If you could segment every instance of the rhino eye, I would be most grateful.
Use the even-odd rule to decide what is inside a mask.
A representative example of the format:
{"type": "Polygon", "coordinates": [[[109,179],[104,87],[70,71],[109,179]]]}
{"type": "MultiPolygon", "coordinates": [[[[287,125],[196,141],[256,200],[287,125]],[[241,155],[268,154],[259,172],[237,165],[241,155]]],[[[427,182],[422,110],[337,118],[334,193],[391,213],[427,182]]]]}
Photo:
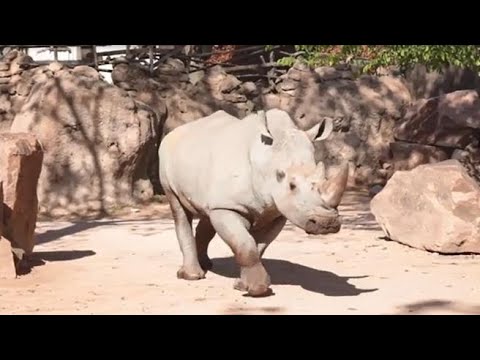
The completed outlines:
{"type": "Polygon", "coordinates": [[[285,177],[285,172],[281,171],[282,170],[277,170],[276,173],[276,178],[278,182],[281,182],[285,177]]]}
{"type": "Polygon", "coordinates": [[[292,191],[296,189],[296,185],[292,182],[290,182],[289,186],[292,191]]]}

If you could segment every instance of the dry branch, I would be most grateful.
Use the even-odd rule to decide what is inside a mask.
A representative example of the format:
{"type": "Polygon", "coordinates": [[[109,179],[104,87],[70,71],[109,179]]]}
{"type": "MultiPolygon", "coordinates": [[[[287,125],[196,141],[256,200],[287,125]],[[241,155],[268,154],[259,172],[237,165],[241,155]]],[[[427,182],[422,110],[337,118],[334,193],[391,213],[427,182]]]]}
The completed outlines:
{"type": "Polygon", "coordinates": [[[221,50],[197,54],[190,56],[193,58],[199,58],[208,57],[212,55],[222,54],[229,53],[241,53],[260,49],[264,47],[264,45],[255,45],[257,46],[252,46],[244,48],[239,49],[227,50],[221,50]]]}
{"type": "Polygon", "coordinates": [[[244,65],[239,65],[230,67],[226,67],[224,68],[225,72],[229,73],[230,72],[244,71],[251,70],[257,70],[265,68],[280,67],[285,67],[287,66],[280,65],[275,62],[269,62],[267,63],[260,64],[244,65]]]}

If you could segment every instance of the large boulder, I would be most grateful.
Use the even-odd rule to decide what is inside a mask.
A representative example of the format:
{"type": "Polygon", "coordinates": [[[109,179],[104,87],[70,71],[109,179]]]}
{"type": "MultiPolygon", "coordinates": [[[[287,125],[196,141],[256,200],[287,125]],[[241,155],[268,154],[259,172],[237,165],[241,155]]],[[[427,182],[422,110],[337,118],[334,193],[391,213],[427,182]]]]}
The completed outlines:
{"type": "Polygon", "coordinates": [[[477,91],[473,90],[460,90],[440,96],[428,99],[423,99],[418,101],[410,108],[402,121],[396,126],[394,135],[396,139],[427,145],[432,145],[462,149],[480,137],[480,100],[477,91]]]}
{"type": "Polygon", "coordinates": [[[34,232],[36,224],[38,209],[37,186],[42,167],[43,153],[42,147],[33,134],[19,133],[0,133],[0,179],[3,183],[3,237],[9,240],[13,249],[21,249],[22,253],[30,254],[33,250],[35,243],[34,232]]]}
{"type": "Polygon", "coordinates": [[[387,236],[392,240],[420,249],[450,254],[459,253],[480,253],[480,185],[470,177],[461,164],[454,159],[441,162],[421,165],[410,171],[399,171],[394,174],[382,191],[371,200],[371,211],[387,236]]]}
{"type": "Polygon", "coordinates": [[[45,155],[42,173],[39,182],[39,198],[42,212],[55,213],[84,213],[90,211],[107,211],[110,206],[128,204],[134,201],[148,199],[153,193],[151,181],[148,177],[148,167],[155,151],[158,137],[158,120],[151,108],[144,104],[134,101],[126,91],[98,80],[93,76],[86,76],[84,71],[72,74],[65,70],[59,70],[45,82],[34,85],[27,101],[16,115],[11,127],[12,132],[31,132],[37,135],[45,150],[45,155]]]}

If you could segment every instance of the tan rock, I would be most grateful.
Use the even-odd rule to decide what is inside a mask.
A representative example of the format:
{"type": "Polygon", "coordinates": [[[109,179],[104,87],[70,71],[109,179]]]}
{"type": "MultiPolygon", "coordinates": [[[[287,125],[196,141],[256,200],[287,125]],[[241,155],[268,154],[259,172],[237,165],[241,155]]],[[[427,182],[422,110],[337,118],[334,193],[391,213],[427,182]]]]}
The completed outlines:
{"type": "Polygon", "coordinates": [[[480,185],[472,179],[457,160],[448,160],[438,163],[421,165],[410,171],[399,171],[394,174],[383,189],[371,200],[371,210],[380,225],[388,238],[415,248],[449,254],[460,253],[480,253],[480,185]]]}
{"type": "Polygon", "coordinates": [[[475,137],[475,132],[480,129],[480,99],[478,93],[474,90],[460,90],[441,96],[417,101],[409,110],[405,116],[404,120],[395,128],[395,138],[405,141],[429,145],[435,145],[458,148],[462,148],[468,145],[475,137]]]}
{"type": "Polygon", "coordinates": [[[37,187],[39,177],[42,165],[43,155],[43,151],[40,144],[33,134],[21,133],[0,133],[0,179],[3,183],[4,205],[3,212],[4,227],[3,236],[9,240],[13,248],[19,248],[29,255],[32,251],[35,244],[34,233],[37,217],[38,208],[37,187]]]}

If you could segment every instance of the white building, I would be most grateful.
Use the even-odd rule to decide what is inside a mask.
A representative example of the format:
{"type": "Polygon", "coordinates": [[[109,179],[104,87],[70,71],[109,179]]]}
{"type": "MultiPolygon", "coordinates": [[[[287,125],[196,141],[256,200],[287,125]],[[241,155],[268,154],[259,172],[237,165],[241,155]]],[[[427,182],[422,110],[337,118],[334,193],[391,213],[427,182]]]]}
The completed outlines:
{"type": "MultiPolygon", "coordinates": [[[[55,53],[53,47],[33,47],[25,49],[26,53],[35,61],[55,61],[55,53]]],[[[82,60],[82,47],[78,46],[65,46],[67,47],[57,48],[57,61],[78,61],[82,60]]],[[[128,45],[97,45],[95,50],[99,53],[107,51],[126,50],[128,45]]],[[[112,83],[111,78],[111,73],[103,70],[112,70],[112,64],[98,66],[101,74],[107,82],[112,83]]],[[[140,45],[130,45],[130,49],[140,48],[140,45]]],[[[90,52],[89,46],[84,46],[84,52],[90,52]]],[[[120,57],[122,55],[111,55],[110,58],[120,57]]]]}

